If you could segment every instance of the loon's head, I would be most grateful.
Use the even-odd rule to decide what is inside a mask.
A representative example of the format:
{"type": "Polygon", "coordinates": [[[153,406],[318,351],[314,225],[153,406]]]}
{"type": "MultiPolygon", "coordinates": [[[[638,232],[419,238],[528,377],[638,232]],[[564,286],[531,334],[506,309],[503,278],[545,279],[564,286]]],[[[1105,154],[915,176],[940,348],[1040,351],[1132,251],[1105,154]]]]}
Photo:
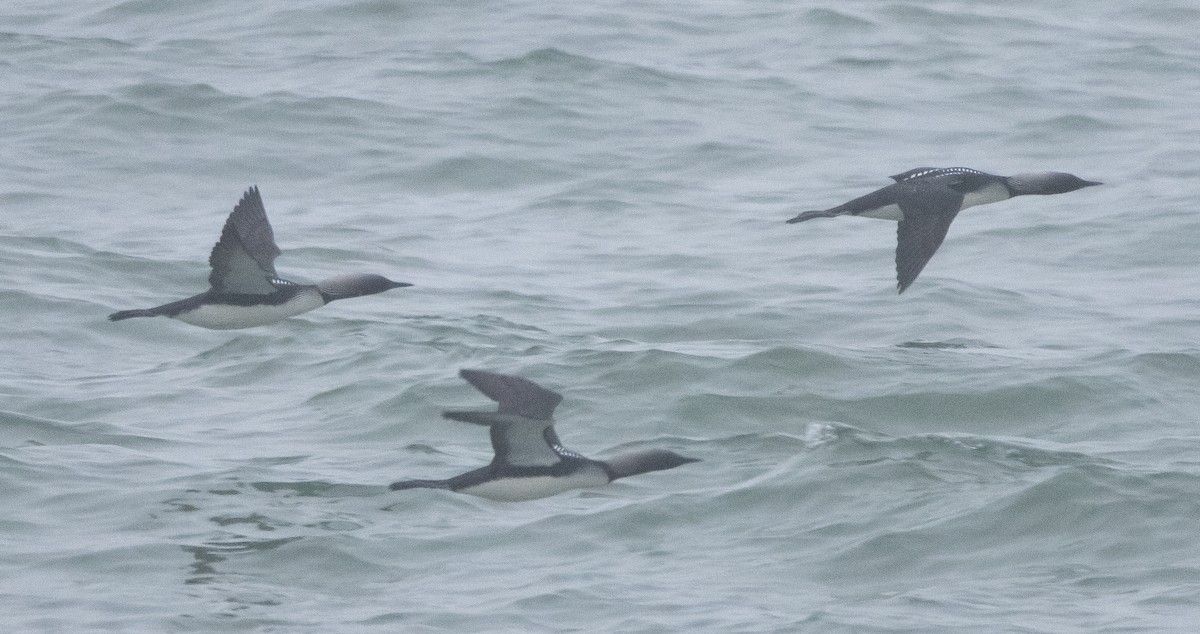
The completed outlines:
{"type": "Polygon", "coordinates": [[[1084,180],[1072,174],[1057,172],[1046,172],[1042,173],[1028,173],[1018,174],[1008,177],[1007,182],[1014,195],[1046,195],[1066,193],[1086,187],[1100,185],[1101,182],[1084,180]]]}
{"type": "Polygon", "coordinates": [[[382,276],[373,274],[347,274],[318,282],[317,287],[327,303],[336,300],[376,294],[397,288],[412,286],[412,284],[392,281],[382,276]]]}
{"type": "Polygon", "coordinates": [[[680,455],[670,451],[658,449],[653,449],[625,454],[602,461],[607,465],[613,480],[643,473],[669,469],[688,463],[698,462],[701,460],[680,455]]]}

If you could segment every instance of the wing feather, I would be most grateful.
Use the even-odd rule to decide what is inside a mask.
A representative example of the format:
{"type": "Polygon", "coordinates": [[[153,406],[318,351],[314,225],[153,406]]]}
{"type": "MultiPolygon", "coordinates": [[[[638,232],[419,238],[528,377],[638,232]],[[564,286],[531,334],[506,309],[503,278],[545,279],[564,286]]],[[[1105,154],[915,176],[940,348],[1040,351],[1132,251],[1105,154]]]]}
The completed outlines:
{"type": "Polygon", "coordinates": [[[936,181],[916,181],[910,189],[897,198],[904,217],[898,222],[897,237],[896,264],[898,290],[901,294],[911,285],[940,246],[947,234],[950,225],[957,214],[964,198],[962,194],[936,181]]]}
{"type": "Polygon", "coordinates": [[[254,186],[246,192],[226,221],[220,239],[214,246],[209,260],[212,271],[209,278],[211,286],[217,291],[236,294],[266,295],[277,291],[271,281],[277,278],[273,262],[281,252],[275,243],[272,229],[267,218],[258,188],[254,186]]]}

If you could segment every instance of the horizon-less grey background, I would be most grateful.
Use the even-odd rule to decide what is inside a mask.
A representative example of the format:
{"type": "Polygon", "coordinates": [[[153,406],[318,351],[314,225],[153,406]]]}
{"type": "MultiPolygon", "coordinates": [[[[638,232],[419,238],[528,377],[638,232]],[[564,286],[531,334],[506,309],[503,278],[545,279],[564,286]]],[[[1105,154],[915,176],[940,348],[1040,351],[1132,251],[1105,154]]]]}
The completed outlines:
{"type": "Polygon", "coordinates": [[[0,625],[9,632],[980,632],[1191,632],[1200,616],[1200,352],[1198,326],[1200,11],[1189,2],[704,2],[694,3],[89,1],[10,1],[0,11],[0,406],[0,625]],[[453,476],[491,458],[483,431],[439,419],[440,410],[490,404],[455,375],[461,366],[516,373],[564,393],[558,432],[569,447],[594,457],[654,445],[704,459],[702,463],[525,504],[500,504],[434,491],[387,492],[396,478],[453,476]],[[217,333],[162,319],[107,323],[114,309],[153,306],[204,290],[209,252],[231,207],[250,184],[260,185],[281,248],[280,273],[298,281],[369,270],[416,287],[337,304],[269,328],[217,333]],[[861,218],[784,225],[798,211],[841,203],[912,167],[957,164],[1002,174],[1059,169],[1107,184],[1062,196],[1028,197],[967,211],[916,284],[901,297],[894,292],[894,224],[861,218]]]}

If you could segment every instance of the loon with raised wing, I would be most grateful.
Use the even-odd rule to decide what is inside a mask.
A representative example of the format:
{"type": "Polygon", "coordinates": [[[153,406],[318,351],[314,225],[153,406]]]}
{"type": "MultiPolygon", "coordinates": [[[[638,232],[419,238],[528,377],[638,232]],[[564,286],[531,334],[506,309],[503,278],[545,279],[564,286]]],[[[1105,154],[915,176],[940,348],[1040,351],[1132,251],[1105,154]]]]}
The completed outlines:
{"type": "Polygon", "coordinates": [[[1103,183],[1081,179],[1071,174],[1058,172],[1026,173],[1005,177],[963,167],[938,168],[920,167],[889,177],[897,182],[833,208],[803,212],[786,222],[790,224],[817,218],[847,215],[877,218],[898,221],[896,260],[898,292],[902,293],[911,285],[942,243],[951,223],[959,212],[969,207],[997,202],[1021,195],[1048,195],[1065,193],[1103,183]]]}
{"type": "Polygon", "coordinates": [[[623,454],[603,461],[587,458],[564,447],[553,429],[553,412],[562,399],[561,395],[521,377],[464,369],[458,374],[481,392],[499,404],[497,411],[445,411],[444,418],[488,426],[495,456],[490,465],[444,480],[407,480],[390,484],[392,490],[422,488],[443,489],[500,501],[519,501],[536,499],[575,489],[603,485],[617,479],[649,472],[669,469],[699,460],[660,449],[645,450],[623,454]]]}
{"type": "Polygon", "coordinates": [[[252,186],[244,195],[226,221],[221,235],[210,255],[210,289],[192,297],[147,309],[124,310],[108,315],[110,320],[117,321],[135,317],[163,316],[208,329],[239,329],[269,324],[310,311],[336,300],[375,294],[412,285],[404,282],[395,282],[376,274],[352,274],[333,277],[312,285],[295,283],[278,277],[273,260],[282,253],[277,246],[257,186],[252,186]]]}

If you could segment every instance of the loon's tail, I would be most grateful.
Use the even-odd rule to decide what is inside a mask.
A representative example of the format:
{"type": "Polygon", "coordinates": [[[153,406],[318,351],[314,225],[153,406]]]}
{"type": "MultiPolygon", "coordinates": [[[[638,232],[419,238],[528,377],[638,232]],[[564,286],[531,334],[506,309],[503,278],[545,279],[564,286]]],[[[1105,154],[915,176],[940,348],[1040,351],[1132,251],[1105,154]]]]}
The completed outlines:
{"type": "Polygon", "coordinates": [[[135,309],[133,310],[129,310],[119,311],[111,314],[107,317],[111,321],[117,321],[137,317],[153,317],[161,314],[151,309],[135,309]]]}

